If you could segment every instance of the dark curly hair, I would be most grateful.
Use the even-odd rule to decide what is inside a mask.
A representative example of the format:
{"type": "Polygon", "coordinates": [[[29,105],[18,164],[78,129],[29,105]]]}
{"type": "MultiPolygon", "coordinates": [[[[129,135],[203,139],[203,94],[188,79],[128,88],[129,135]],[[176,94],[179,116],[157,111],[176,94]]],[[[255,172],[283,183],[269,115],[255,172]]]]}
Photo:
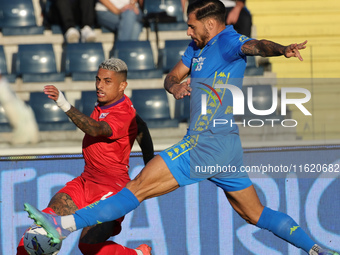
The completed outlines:
{"type": "Polygon", "coordinates": [[[213,18],[222,23],[225,23],[226,17],[226,9],[224,5],[221,1],[217,0],[198,0],[188,5],[187,13],[188,17],[190,13],[195,13],[196,17],[197,20],[201,20],[207,18],[213,18]]]}

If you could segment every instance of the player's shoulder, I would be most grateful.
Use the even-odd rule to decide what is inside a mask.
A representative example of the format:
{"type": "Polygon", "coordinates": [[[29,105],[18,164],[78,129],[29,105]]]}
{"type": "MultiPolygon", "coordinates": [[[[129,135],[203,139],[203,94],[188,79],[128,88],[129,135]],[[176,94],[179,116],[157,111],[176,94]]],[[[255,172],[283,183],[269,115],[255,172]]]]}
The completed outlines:
{"type": "Polygon", "coordinates": [[[220,33],[218,40],[218,44],[220,48],[227,51],[232,49],[233,48],[237,47],[237,48],[244,44],[246,42],[253,39],[241,34],[237,33],[232,26],[227,26],[225,30],[224,31],[220,33]]]}
{"type": "Polygon", "coordinates": [[[124,96],[124,100],[121,105],[121,110],[125,113],[123,114],[128,114],[132,116],[135,116],[136,111],[133,105],[133,103],[129,97],[125,95],[124,96]]]}
{"type": "Polygon", "coordinates": [[[242,36],[242,35],[237,33],[235,29],[234,29],[232,25],[227,25],[225,29],[218,35],[218,39],[224,41],[231,41],[238,38],[242,36]]]}
{"type": "Polygon", "coordinates": [[[132,115],[132,117],[135,113],[135,110],[131,101],[125,94],[123,98],[119,100],[119,103],[115,104],[110,107],[109,107],[104,111],[108,114],[106,115],[115,118],[119,118],[123,119],[128,116],[132,115]]]}
{"type": "Polygon", "coordinates": [[[133,102],[132,101],[128,96],[124,95],[125,98],[124,103],[124,107],[125,107],[129,108],[134,109],[133,102]]]}

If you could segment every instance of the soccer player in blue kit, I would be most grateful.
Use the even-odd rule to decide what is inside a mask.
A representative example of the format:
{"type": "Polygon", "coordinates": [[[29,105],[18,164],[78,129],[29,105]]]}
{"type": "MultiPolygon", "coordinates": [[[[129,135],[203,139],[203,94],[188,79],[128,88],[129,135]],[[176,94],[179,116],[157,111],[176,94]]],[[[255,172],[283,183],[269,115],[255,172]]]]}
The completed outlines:
{"type": "Polygon", "coordinates": [[[225,7],[219,0],[200,0],[188,5],[188,28],[187,33],[192,39],[182,58],[167,76],[164,83],[165,89],[177,99],[190,96],[190,112],[191,119],[188,132],[180,142],[163,151],[149,162],[136,178],[128,183],[125,188],[112,197],[97,202],[83,209],[76,211],[74,215],[52,217],[39,211],[29,204],[25,204],[25,209],[38,224],[43,226],[55,242],[59,242],[73,231],[102,222],[111,221],[123,216],[138,207],[143,200],[168,193],[180,187],[207,179],[223,189],[230,204],[239,215],[249,223],[261,228],[266,229],[295,246],[300,248],[310,255],[323,255],[340,254],[322,248],[313,241],[298,225],[291,217],[285,214],[271,209],[262,205],[248,175],[240,170],[243,163],[243,154],[237,125],[214,125],[212,119],[229,119],[232,123],[233,119],[231,108],[233,104],[231,92],[227,89],[216,88],[218,84],[230,84],[241,88],[246,64],[246,55],[258,55],[266,57],[283,55],[288,58],[295,57],[302,60],[299,50],[304,49],[307,42],[285,46],[266,40],[255,40],[236,33],[232,26],[225,26],[225,7]],[[213,166],[217,164],[221,166],[231,166],[238,171],[223,172],[212,174],[194,172],[195,166],[213,166]],[[202,95],[206,95],[206,114],[201,113],[202,95]],[[190,73],[191,79],[183,81],[190,73]]]}

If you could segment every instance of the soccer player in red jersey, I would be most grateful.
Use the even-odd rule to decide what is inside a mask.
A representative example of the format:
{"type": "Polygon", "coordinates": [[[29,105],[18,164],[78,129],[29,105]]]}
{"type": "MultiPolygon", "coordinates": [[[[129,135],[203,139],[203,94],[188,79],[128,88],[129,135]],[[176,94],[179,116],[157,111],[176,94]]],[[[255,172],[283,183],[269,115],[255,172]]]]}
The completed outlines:
{"type": "MultiPolygon", "coordinates": [[[[136,113],[131,101],[124,93],[127,83],[127,66],[121,59],[111,58],[100,64],[96,78],[97,102],[90,117],[82,113],[67,102],[62,92],[52,85],[44,86],[44,92],[49,98],[53,99],[81,131],[85,133],[82,146],[82,151],[85,162],[84,172],[78,177],[69,182],[56,194],[52,198],[44,212],[51,214],[68,215],[98,200],[104,199],[119,192],[130,180],[128,173],[130,152],[136,138],[142,150],[145,164],[153,157],[153,144],[146,124],[136,113]]],[[[79,248],[83,254],[89,255],[94,254],[146,255],[151,254],[151,248],[144,243],[135,249],[131,249],[107,240],[110,236],[114,236],[120,233],[122,218],[121,219],[86,228],[82,231],[79,244],[79,248]]],[[[17,255],[27,255],[22,238],[17,249],[17,255]]]]}

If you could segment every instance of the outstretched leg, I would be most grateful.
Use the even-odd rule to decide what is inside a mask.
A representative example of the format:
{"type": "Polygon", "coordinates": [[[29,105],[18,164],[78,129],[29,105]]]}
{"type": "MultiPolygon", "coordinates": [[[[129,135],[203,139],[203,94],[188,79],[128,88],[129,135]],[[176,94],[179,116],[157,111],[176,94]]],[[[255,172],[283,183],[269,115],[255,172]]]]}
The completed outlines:
{"type": "Polygon", "coordinates": [[[56,217],[52,218],[40,212],[32,206],[28,204],[25,204],[25,209],[34,220],[41,225],[56,243],[67,237],[69,233],[75,230],[105,222],[111,221],[119,218],[138,207],[139,203],[146,199],[165,194],[178,188],[179,186],[163,159],[158,155],[151,160],[134,180],[129,182],[126,187],[115,195],[104,200],[98,201],[74,213],[76,214],[60,217],[56,217]]]}
{"type": "Polygon", "coordinates": [[[269,208],[262,205],[258,197],[253,185],[240,191],[226,192],[225,193],[231,205],[239,215],[249,223],[255,225],[260,228],[269,230],[277,236],[297,247],[302,249],[310,255],[316,255],[325,254],[329,255],[338,253],[322,249],[318,246],[315,243],[301,228],[291,217],[283,213],[269,209],[269,208]]]}

